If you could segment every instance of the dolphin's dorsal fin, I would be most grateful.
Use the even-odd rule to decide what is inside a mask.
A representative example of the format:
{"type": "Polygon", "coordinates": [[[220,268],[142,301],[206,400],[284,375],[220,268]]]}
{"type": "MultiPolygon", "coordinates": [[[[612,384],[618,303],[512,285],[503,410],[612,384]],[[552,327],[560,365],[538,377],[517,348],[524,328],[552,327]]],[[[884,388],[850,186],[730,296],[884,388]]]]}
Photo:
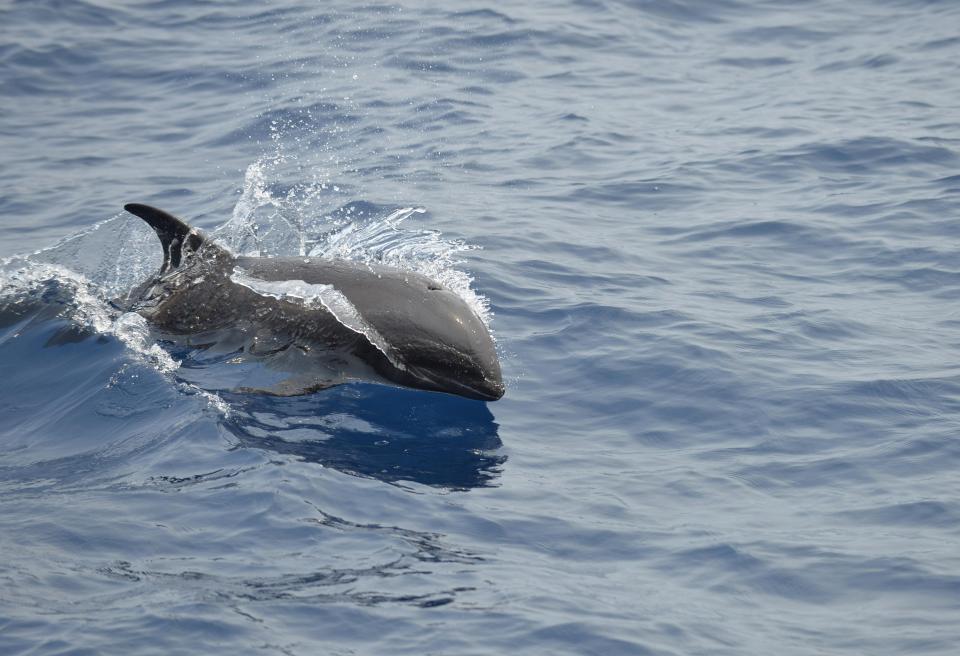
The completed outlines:
{"type": "Polygon", "coordinates": [[[191,251],[197,251],[204,242],[204,236],[180,219],[162,210],[144,204],[130,203],[123,206],[125,210],[141,218],[153,228],[161,242],[164,255],[164,260],[160,273],[179,267],[182,259],[184,244],[191,251]]]}

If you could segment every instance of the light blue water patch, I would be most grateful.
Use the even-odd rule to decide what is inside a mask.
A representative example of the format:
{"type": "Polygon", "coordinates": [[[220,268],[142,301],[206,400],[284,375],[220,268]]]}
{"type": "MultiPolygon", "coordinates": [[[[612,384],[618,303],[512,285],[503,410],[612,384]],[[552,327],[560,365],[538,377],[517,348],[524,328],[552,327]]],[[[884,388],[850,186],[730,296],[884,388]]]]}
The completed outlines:
{"type": "Polygon", "coordinates": [[[670,0],[466,5],[166,1],[129,3],[33,0],[0,7],[0,373],[0,653],[7,654],[775,654],[954,654],[960,626],[960,440],[960,117],[960,8],[953,2],[670,0]],[[161,251],[149,231],[119,215],[124,202],[149,202],[181,216],[242,251],[383,261],[442,278],[490,318],[508,386],[504,399],[490,404],[358,382],[294,399],[203,390],[202,363],[155,346],[134,317],[118,318],[107,301],[158,266],[161,251]]]}

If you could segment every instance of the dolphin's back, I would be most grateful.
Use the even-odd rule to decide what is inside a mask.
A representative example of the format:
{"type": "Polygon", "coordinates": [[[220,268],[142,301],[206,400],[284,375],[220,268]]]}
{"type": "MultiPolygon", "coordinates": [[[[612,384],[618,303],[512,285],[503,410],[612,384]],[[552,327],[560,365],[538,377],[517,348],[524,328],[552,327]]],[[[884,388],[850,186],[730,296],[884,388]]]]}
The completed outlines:
{"type": "Polygon", "coordinates": [[[358,308],[362,307],[365,312],[379,314],[385,311],[415,308],[428,302],[431,293],[442,289],[435,281],[418,273],[406,271],[383,265],[366,264],[335,259],[292,257],[262,258],[254,257],[238,257],[235,265],[252,277],[271,282],[299,280],[312,285],[331,285],[346,296],[358,308]]]}
{"type": "Polygon", "coordinates": [[[466,358],[481,362],[490,371],[499,370],[495,346],[483,321],[462,297],[424,275],[384,265],[368,264],[332,259],[293,257],[275,258],[238,257],[235,264],[248,275],[267,281],[301,281],[314,285],[331,285],[344,295],[363,318],[368,322],[405,358],[415,358],[417,353],[430,352],[442,354],[450,361],[466,358]]]}

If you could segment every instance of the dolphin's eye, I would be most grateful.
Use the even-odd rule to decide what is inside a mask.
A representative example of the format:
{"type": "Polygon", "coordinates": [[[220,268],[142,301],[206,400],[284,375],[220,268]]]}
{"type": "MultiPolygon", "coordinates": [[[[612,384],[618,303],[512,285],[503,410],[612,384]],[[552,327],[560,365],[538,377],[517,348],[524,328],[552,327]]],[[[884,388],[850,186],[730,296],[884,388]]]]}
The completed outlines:
{"type": "Polygon", "coordinates": [[[435,283],[431,282],[427,283],[427,285],[428,291],[441,291],[444,289],[443,288],[435,283]]]}

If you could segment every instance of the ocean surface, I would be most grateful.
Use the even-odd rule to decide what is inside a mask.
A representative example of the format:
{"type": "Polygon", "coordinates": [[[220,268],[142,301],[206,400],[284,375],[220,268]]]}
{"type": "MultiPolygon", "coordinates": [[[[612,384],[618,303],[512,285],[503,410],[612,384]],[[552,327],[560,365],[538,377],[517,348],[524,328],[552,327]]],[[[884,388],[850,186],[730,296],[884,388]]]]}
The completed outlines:
{"type": "Polygon", "coordinates": [[[662,655],[956,654],[960,638],[960,4],[951,0],[611,0],[363,4],[333,1],[0,0],[0,655],[134,654],[449,655],[549,654],[662,655]],[[489,323],[498,344],[508,392],[495,404],[364,382],[288,399],[244,394],[216,387],[216,365],[156,343],[138,316],[118,313],[108,302],[159,266],[160,246],[142,222],[120,210],[125,202],[147,202],[184,217],[238,252],[272,255],[307,253],[389,263],[430,274],[455,287],[489,323]]]}

